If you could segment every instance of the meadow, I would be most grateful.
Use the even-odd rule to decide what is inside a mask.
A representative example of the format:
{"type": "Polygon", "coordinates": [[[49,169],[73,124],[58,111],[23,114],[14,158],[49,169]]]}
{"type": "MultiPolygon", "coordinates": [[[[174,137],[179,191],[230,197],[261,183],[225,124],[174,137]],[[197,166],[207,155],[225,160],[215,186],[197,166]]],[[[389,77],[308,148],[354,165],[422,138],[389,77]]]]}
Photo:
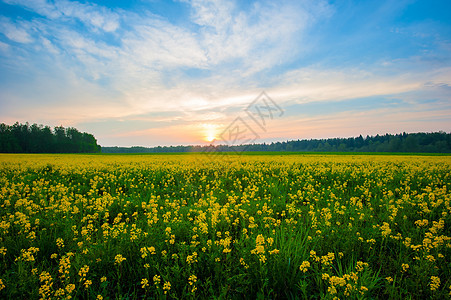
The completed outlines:
{"type": "Polygon", "coordinates": [[[0,298],[21,299],[266,299],[451,299],[451,156],[377,155],[282,155],[275,153],[271,155],[219,155],[195,154],[173,155],[60,155],[0,154],[0,298]]]}

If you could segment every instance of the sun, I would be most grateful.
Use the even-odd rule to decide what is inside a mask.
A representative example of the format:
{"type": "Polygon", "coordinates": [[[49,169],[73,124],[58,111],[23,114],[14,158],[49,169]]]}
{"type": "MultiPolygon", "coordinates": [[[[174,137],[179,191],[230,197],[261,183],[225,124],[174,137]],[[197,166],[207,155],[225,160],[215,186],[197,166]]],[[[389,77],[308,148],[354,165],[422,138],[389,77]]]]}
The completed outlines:
{"type": "Polygon", "coordinates": [[[217,138],[217,126],[213,124],[203,124],[204,130],[204,139],[206,142],[210,142],[210,143],[216,140],[217,138]]]}
{"type": "Polygon", "coordinates": [[[204,138],[206,139],[205,140],[208,142],[212,142],[217,139],[215,138],[217,137],[212,136],[208,136],[204,138]]]}

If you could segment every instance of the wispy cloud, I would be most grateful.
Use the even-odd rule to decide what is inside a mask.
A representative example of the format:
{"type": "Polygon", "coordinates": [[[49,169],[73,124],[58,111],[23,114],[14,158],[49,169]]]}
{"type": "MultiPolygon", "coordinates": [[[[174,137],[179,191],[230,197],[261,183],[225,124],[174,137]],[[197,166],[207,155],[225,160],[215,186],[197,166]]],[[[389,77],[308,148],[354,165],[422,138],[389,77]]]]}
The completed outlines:
{"type": "Polygon", "coordinates": [[[27,26],[22,22],[16,24],[9,19],[4,17],[0,17],[0,32],[4,34],[7,38],[14,42],[27,44],[25,43],[31,43],[33,40],[31,36],[28,31],[30,30],[29,26],[27,26]]]}
{"type": "Polygon", "coordinates": [[[75,1],[61,0],[53,2],[49,2],[45,0],[6,0],[3,2],[13,5],[20,5],[35,13],[52,20],[62,19],[66,21],[73,19],[80,21],[89,26],[91,30],[95,30],[100,29],[107,32],[114,32],[119,26],[119,15],[104,7],[88,4],[83,4],[75,1]]]}

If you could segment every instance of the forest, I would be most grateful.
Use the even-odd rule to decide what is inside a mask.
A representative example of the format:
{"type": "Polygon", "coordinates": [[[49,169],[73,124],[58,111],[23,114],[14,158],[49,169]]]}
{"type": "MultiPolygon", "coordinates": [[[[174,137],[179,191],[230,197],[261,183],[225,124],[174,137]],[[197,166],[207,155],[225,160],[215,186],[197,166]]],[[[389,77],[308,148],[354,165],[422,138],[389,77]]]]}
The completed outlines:
{"type": "Polygon", "coordinates": [[[93,135],[85,132],[81,132],[72,127],[65,128],[62,126],[58,126],[52,129],[48,126],[35,124],[29,125],[29,123],[21,124],[17,123],[10,125],[0,123],[0,153],[97,153],[101,151],[101,146],[97,144],[97,141],[93,135]]]}
{"type": "Polygon", "coordinates": [[[260,143],[234,146],[224,145],[190,146],[161,146],[149,148],[145,147],[102,147],[102,153],[158,153],[181,152],[230,152],[253,151],[294,151],[317,152],[396,152],[419,153],[451,153],[451,134],[441,131],[430,133],[414,133],[390,134],[362,137],[364,136],[345,138],[313,139],[294,140],[290,141],[267,143],[260,143]]]}

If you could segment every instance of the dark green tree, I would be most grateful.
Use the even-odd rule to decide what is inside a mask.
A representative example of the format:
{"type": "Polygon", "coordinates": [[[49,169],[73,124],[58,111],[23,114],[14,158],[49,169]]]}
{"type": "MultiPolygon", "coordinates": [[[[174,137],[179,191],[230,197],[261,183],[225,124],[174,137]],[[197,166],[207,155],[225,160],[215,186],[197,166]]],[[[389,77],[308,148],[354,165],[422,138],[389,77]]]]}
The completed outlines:
{"type": "Polygon", "coordinates": [[[53,131],[50,127],[36,124],[29,125],[28,123],[22,124],[16,123],[11,126],[3,123],[0,124],[0,152],[5,153],[82,153],[80,152],[91,153],[100,152],[101,148],[92,134],[79,132],[76,128],[68,128],[66,129],[62,126],[55,127],[53,131]]]}

